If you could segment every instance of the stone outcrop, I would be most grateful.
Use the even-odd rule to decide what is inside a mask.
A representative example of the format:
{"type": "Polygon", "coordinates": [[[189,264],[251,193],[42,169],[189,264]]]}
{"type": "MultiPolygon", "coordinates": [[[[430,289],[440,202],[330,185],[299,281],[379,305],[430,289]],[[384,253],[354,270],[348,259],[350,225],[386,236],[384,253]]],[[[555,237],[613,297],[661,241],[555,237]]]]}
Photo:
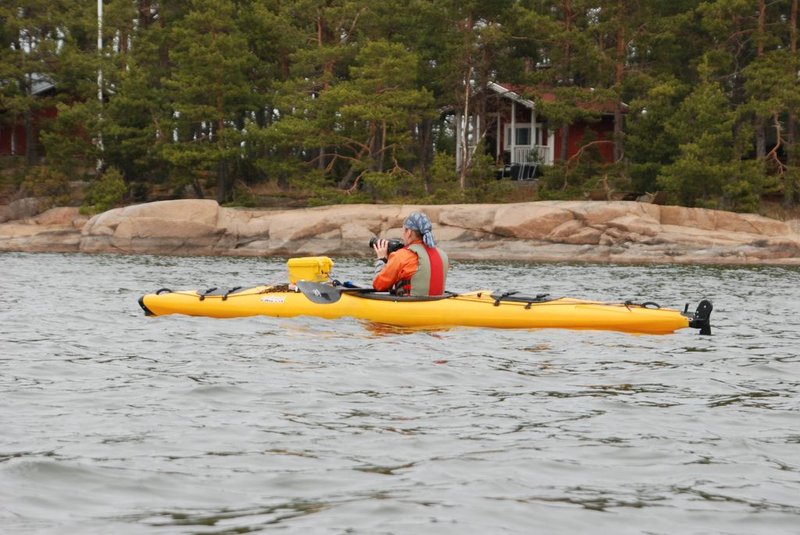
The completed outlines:
{"type": "Polygon", "coordinates": [[[81,230],[90,218],[80,214],[77,208],[63,207],[53,208],[36,215],[38,203],[32,201],[24,204],[23,213],[27,215],[20,219],[16,219],[0,224],[0,251],[55,252],[73,252],[79,250],[81,238],[81,230]]]}
{"type": "Polygon", "coordinates": [[[56,208],[35,216],[26,216],[0,224],[0,251],[37,251],[179,255],[285,256],[372,256],[366,244],[371,236],[400,237],[403,218],[413,210],[424,210],[434,222],[434,234],[453,259],[641,263],[695,263],[800,265],[800,224],[796,221],[783,222],[755,215],[632,202],[554,201],[508,204],[460,205],[342,205],[290,210],[262,210],[225,208],[210,200],[179,200],[148,203],[111,210],[88,219],[72,208],[56,208]]]}
{"type": "Polygon", "coordinates": [[[0,206],[0,223],[4,223],[8,221],[14,221],[26,218],[30,218],[40,213],[41,202],[38,198],[26,197],[14,201],[6,205],[0,206]]]}

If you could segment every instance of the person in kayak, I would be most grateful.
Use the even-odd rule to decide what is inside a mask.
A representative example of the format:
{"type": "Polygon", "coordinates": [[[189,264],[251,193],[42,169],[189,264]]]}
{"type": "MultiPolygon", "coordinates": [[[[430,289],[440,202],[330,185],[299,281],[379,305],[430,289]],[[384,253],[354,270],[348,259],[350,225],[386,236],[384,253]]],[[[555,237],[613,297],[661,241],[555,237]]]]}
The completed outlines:
{"type": "Polygon", "coordinates": [[[446,276],[449,266],[447,254],[436,246],[432,231],[432,224],[428,216],[421,212],[412,212],[403,222],[403,239],[404,247],[392,253],[388,253],[388,240],[378,239],[373,247],[377,255],[376,272],[372,287],[379,291],[390,291],[396,295],[407,296],[436,296],[444,294],[446,276]]]}

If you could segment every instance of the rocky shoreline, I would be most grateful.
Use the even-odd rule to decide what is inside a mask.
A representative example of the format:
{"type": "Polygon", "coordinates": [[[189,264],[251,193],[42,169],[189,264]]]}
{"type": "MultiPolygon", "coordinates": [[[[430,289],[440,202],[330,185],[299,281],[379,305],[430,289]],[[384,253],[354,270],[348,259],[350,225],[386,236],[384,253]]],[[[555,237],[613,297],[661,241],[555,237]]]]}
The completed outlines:
{"type": "Polygon", "coordinates": [[[431,217],[438,242],[454,260],[706,264],[759,265],[800,265],[800,220],[780,221],[756,215],[624,201],[546,201],[510,204],[450,205],[343,205],[301,209],[278,210],[226,208],[211,200],[179,200],[154,202],[114,209],[89,218],[79,214],[77,208],[54,208],[38,214],[36,200],[24,199],[0,208],[0,251],[108,253],[169,255],[296,256],[366,257],[372,255],[366,244],[371,236],[399,237],[403,219],[411,210],[423,210],[431,217]]]}

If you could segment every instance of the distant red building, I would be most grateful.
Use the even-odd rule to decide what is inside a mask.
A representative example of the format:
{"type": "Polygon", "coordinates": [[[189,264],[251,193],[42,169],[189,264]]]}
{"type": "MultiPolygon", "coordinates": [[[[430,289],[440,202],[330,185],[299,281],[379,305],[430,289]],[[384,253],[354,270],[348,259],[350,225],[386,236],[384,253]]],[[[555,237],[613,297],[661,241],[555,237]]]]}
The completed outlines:
{"type": "MultiPolygon", "coordinates": [[[[57,109],[54,105],[36,110],[32,113],[28,122],[22,115],[16,117],[11,124],[0,124],[0,156],[22,156],[27,154],[29,137],[27,124],[32,128],[30,139],[37,145],[33,148],[39,153],[39,131],[45,123],[57,116],[57,109]]],[[[42,80],[33,82],[31,95],[43,97],[55,93],[55,87],[52,83],[42,80]]]]}
{"type": "MultiPolygon", "coordinates": [[[[464,120],[463,115],[456,112],[457,166],[460,170],[466,150],[474,150],[477,139],[481,139],[485,148],[507,175],[517,178],[533,178],[539,166],[552,164],[561,159],[564,140],[562,130],[549,128],[547,117],[537,111],[535,103],[520,95],[532,92],[512,85],[490,82],[487,87],[486,111],[485,115],[487,124],[480,125],[478,116],[472,116],[464,120]]],[[[591,130],[596,139],[610,141],[595,145],[606,162],[613,162],[613,134],[614,128],[613,103],[602,104],[588,103],[581,106],[596,111],[600,118],[596,122],[578,121],[568,127],[567,134],[566,160],[576,155],[581,150],[587,130],[591,130]]],[[[555,93],[538,91],[540,99],[545,102],[553,102],[557,99],[555,93]]]]}

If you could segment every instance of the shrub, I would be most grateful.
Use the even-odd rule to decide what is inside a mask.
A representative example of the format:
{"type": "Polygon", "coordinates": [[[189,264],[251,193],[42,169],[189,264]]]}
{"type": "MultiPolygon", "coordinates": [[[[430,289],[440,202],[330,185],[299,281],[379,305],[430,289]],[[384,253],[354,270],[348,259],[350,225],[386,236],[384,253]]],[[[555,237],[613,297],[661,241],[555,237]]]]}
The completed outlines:
{"type": "Polygon", "coordinates": [[[119,170],[114,167],[110,167],[91,183],[88,189],[82,206],[80,212],[84,214],[94,214],[106,211],[120,204],[124,197],[127,190],[127,187],[119,170]]]}
{"type": "Polygon", "coordinates": [[[68,177],[62,172],[51,167],[47,166],[35,166],[28,170],[22,183],[22,189],[25,194],[29,196],[42,198],[47,206],[69,205],[70,199],[70,185],[68,177]]]}

